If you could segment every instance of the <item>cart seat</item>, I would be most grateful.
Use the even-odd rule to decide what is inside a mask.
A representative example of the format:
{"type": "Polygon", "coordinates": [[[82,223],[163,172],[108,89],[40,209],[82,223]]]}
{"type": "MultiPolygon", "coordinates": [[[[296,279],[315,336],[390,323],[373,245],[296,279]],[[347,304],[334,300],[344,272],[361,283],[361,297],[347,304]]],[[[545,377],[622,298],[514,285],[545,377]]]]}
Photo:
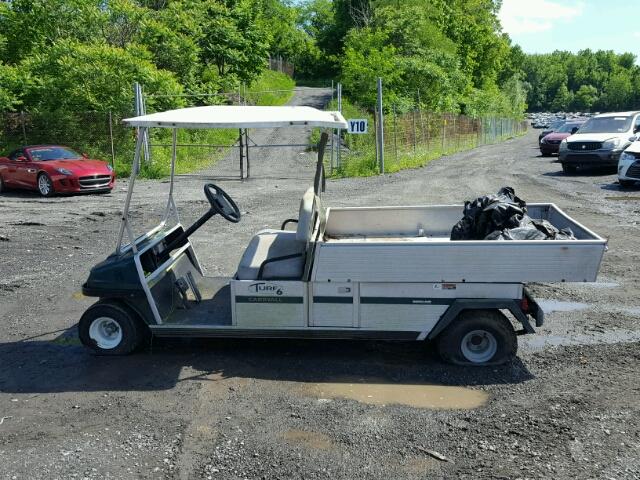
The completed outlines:
{"type": "Polygon", "coordinates": [[[243,255],[238,268],[237,277],[240,280],[272,279],[300,279],[304,271],[306,243],[297,239],[295,231],[264,230],[257,233],[252,239],[243,255]],[[263,271],[259,277],[261,266],[263,271]]]}
{"type": "Polygon", "coordinates": [[[318,204],[313,188],[309,188],[304,195],[300,204],[298,223],[296,231],[273,230],[264,230],[257,233],[250,242],[242,257],[235,277],[240,280],[275,279],[302,279],[304,272],[306,258],[316,221],[318,204]]]}

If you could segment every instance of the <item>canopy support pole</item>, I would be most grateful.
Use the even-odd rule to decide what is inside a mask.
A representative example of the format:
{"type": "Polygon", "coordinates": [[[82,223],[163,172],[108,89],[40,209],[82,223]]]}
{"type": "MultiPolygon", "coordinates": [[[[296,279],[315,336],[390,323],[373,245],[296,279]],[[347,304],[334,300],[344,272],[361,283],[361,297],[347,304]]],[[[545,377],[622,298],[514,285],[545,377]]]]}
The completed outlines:
{"type": "Polygon", "coordinates": [[[140,127],[137,137],[135,151],[128,188],[125,204],[123,211],[116,249],[116,253],[120,254],[125,230],[127,231],[133,251],[137,253],[137,248],[134,241],[133,234],[128,221],[129,209],[136,177],[139,170],[140,156],[142,147],[147,129],[146,127],[140,127]]]}
{"type": "Polygon", "coordinates": [[[314,182],[314,192],[316,196],[321,197],[321,193],[325,191],[326,187],[325,171],[324,166],[324,155],[328,140],[328,135],[326,131],[321,134],[321,136],[318,145],[318,156],[315,175],[314,182]]]}
{"type": "Polygon", "coordinates": [[[244,138],[243,131],[240,127],[239,132],[239,142],[240,164],[240,180],[243,180],[244,176],[244,154],[245,150],[244,143],[244,138]]]}
{"type": "Polygon", "coordinates": [[[245,146],[246,166],[247,164],[246,171],[246,178],[248,179],[250,176],[250,167],[249,146],[249,142],[248,129],[246,128],[244,129],[245,137],[245,146]]]}
{"type": "Polygon", "coordinates": [[[175,217],[177,222],[179,223],[179,217],[176,204],[173,197],[174,185],[175,173],[175,169],[177,158],[177,129],[173,127],[172,132],[172,157],[171,164],[170,183],[169,196],[164,216],[161,224],[166,224],[171,214],[173,213],[175,217]]]}

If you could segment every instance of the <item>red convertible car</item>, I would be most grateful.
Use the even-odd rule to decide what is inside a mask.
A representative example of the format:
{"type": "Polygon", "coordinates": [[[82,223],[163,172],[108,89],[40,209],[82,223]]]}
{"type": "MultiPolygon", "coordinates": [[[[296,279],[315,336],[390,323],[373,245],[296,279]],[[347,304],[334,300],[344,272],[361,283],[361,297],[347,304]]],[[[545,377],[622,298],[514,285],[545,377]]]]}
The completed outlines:
{"type": "Polygon", "coordinates": [[[51,196],[57,193],[104,192],[112,190],[115,180],[115,174],[111,166],[107,162],[89,159],[85,154],[81,155],[68,147],[55,145],[39,145],[37,146],[26,146],[15,150],[6,157],[0,157],[0,193],[6,188],[18,188],[36,190],[43,196],[51,196]]]}

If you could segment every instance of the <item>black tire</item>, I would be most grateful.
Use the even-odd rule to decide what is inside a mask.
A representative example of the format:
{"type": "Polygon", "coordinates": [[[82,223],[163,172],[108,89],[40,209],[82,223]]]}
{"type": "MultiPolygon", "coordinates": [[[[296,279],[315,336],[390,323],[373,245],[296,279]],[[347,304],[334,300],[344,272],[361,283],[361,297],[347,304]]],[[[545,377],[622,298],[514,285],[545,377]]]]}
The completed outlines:
{"type": "Polygon", "coordinates": [[[541,152],[541,156],[544,157],[550,157],[551,155],[551,153],[541,152]]]}
{"type": "Polygon", "coordinates": [[[515,358],[517,351],[517,337],[509,320],[498,310],[464,310],[437,338],[437,349],[439,354],[444,361],[458,365],[477,366],[500,365],[511,361],[515,358]]]}
{"type": "Polygon", "coordinates": [[[0,194],[4,192],[6,188],[3,181],[2,177],[0,175],[0,194]]]}
{"type": "Polygon", "coordinates": [[[40,173],[37,178],[37,189],[41,196],[46,197],[50,197],[55,194],[55,190],[52,182],[49,176],[45,173],[40,173]]]}
{"type": "Polygon", "coordinates": [[[619,184],[621,188],[629,188],[634,186],[635,185],[635,181],[629,180],[625,180],[619,179],[619,184]]]}
{"type": "Polygon", "coordinates": [[[145,333],[139,320],[134,312],[128,308],[116,302],[108,301],[99,301],[88,309],[82,316],[79,323],[79,338],[84,345],[100,355],[125,355],[134,351],[140,344],[145,337],[145,333]]]}
{"type": "Polygon", "coordinates": [[[575,165],[571,165],[564,163],[562,163],[562,168],[564,173],[567,174],[574,174],[577,172],[577,168],[575,165]]]}

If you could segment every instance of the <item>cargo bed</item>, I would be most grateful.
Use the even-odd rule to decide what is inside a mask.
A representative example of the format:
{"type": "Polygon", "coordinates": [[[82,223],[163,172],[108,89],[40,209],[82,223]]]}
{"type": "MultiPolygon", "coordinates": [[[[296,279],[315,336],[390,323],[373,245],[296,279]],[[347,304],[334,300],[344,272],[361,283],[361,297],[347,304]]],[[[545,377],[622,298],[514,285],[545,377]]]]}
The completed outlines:
{"type": "Polygon", "coordinates": [[[535,219],[545,219],[559,229],[570,228],[578,240],[451,241],[449,237],[452,227],[462,218],[462,207],[456,205],[436,206],[328,208],[326,226],[316,246],[312,276],[312,281],[323,282],[502,282],[510,283],[547,282],[590,282],[596,280],[607,241],[574,220],[553,204],[528,204],[528,214],[535,219]]]}

